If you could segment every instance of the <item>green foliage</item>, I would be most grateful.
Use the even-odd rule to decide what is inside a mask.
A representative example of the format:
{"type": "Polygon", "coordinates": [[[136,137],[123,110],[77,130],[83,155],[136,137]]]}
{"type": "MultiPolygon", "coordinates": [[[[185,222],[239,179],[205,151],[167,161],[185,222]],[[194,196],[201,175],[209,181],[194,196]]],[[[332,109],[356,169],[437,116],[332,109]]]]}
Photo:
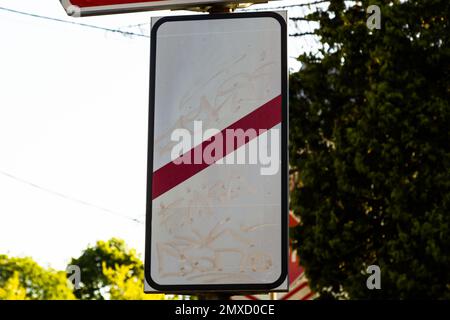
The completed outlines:
{"type": "Polygon", "coordinates": [[[12,276],[8,278],[6,282],[4,284],[2,289],[0,286],[0,300],[27,300],[26,290],[27,289],[22,286],[20,282],[19,274],[16,270],[12,276]]]}
{"type": "Polygon", "coordinates": [[[142,293],[144,275],[143,264],[135,250],[127,247],[124,241],[116,238],[113,238],[108,241],[98,241],[95,246],[87,248],[79,258],[72,259],[70,264],[79,266],[81,271],[81,289],[73,291],[79,299],[87,299],[102,300],[106,298],[117,299],[126,299],[128,298],[137,299],[144,297],[137,293],[138,288],[142,293]],[[121,295],[126,292],[125,296],[121,295]]]}
{"type": "Polygon", "coordinates": [[[143,280],[133,274],[132,270],[133,266],[129,265],[116,265],[115,268],[107,268],[105,262],[103,262],[103,273],[110,283],[109,290],[110,299],[115,300],[160,300],[164,299],[164,294],[145,294],[143,290],[143,280]]]}
{"type": "Polygon", "coordinates": [[[9,257],[6,255],[0,255],[0,299],[18,299],[47,300],[59,299],[63,300],[75,298],[66,278],[66,273],[62,271],[56,271],[52,269],[45,269],[40,266],[30,258],[23,258],[9,257]]]}
{"type": "Polygon", "coordinates": [[[21,300],[34,299],[38,300],[61,299],[85,299],[102,300],[106,299],[119,300],[158,300],[165,299],[165,294],[144,294],[143,289],[144,274],[142,262],[134,249],[129,249],[123,240],[113,238],[108,241],[98,241],[95,246],[89,246],[79,258],[71,260],[70,264],[79,266],[81,273],[80,289],[75,290],[69,282],[65,271],[56,271],[52,269],[44,269],[30,258],[11,258],[5,255],[0,255],[0,300],[21,300]]]}
{"type": "Polygon", "coordinates": [[[327,12],[317,12],[310,16],[321,23],[317,32],[323,45],[318,55],[301,55],[302,69],[290,77],[290,158],[295,184],[291,197],[291,206],[302,222],[293,232],[312,290],[319,292],[322,298],[450,298],[450,80],[450,4],[449,0],[361,1],[346,8],[342,0],[332,0],[327,12]],[[367,290],[365,269],[372,264],[380,265],[382,290],[367,290]],[[365,10],[371,3],[381,6],[382,25],[380,30],[370,30],[365,26],[368,15],[365,10]]]}

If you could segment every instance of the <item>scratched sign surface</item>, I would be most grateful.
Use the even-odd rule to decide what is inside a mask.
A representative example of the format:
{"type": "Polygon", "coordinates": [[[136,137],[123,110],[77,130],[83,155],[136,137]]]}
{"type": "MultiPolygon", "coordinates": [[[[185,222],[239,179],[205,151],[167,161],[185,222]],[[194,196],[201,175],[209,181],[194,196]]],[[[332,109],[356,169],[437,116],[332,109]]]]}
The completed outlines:
{"type": "Polygon", "coordinates": [[[152,288],[162,291],[203,290],[269,290],[280,286],[286,278],[287,242],[287,225],[286,134],[287,130],[285,19],[274,13],[260,13],[210,17],[193,16],[161,19],[152,28],[152,51],[150,111],[146,264],[146,280],[152,288]],[[238,132],[256,133],[239,141],[238,132]],[[213,159],[206,159],[206,150],[217,147],[211,154],[213,159]],[[230,140],[229,132],[234,132],[235,136],[230,140]]]}

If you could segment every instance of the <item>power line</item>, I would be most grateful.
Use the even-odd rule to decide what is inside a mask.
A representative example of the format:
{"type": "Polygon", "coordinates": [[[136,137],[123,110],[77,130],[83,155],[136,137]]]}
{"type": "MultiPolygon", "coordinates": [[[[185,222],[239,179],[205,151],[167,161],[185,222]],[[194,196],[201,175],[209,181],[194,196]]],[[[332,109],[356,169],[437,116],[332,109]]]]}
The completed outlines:
{"type": "MultiPolygon", "coordinates": [[[[148,22],[146,23],[142,23],[131,25],[123,26],[117,28],[123,29],[132,28],[134,28],[144,26],[148,26],[151,24],[148,22]]],[[[302,17],[290,17],[289,20],[294,21],[313,21],[311,22],[317,21],[310,18],[302,17]]]]}
{"type": "Polygon", "coordinates": [[[0,7],[0,10],[7,12],[18,14],[35,18],[43,19],[51,21],[69,24],[76,25],[84,27],[89,28],[106,31],[114,33],[119,33],[128,36],[133,36],[149,38],[151,37],[147,35],[131,32],[126,32],[121,30],[101,27],[94,25],[65,20],[41,15],[25,12],[12,9],[3,7],[0,7]]]}
{"type": "Polygon", "coordinates": [[[142,23],[130,25],[125,26],[121,27],[119,27],[120,29],[125,28],[132,28],[146,26],[150,26],[150,22],[145,22],[147,23],[142,23]]]}
{"type": "Polygon", "coordinates": [[[297,33],[291,34],[288,36],[292,37],[296,37],[309,36],[318,35],[314,32],[301,32],[303,33],[297,33]]]}
{"type": "Polygon", "coordinates": [[[293,17],[289,18],[289,20],[297,22],[297,21],[301,21],[316,22],[316,20],[310,18],[304,17],[293,17]]]}
{"type": "Polygon", "coordinates": [[[319,1],[314,1],[306,3],[290,5],[279,6],[275,7],[263,8],[250,8],[242,9],[239,11],[255,11],[272,10],[276,10],[294,8],[298,8],[303,7],[312,6],[324,3],[328,3],[331,1],[329,0],[317,0],[319,1]]]}
{"type": "Polygon", "coordinates": [[[299,7],[303,7],[307,6],[316,5],[324,3],[328,3],[331,1],[329,0],[316,0],[318,1],[313,1],[306,3],[291,5],[280,6],[276,8],[282,9],[291,8],[299,7]]]}
{"type": "MultiPolygon", "coordinates": [[[[308,22],[314,22],[316,21],[309,18],[301,17],[292,17],[288,20],[295,22],[303,21],[308,22]]],[[[306,32],[302,33],[297,33],[289,34],[290,37],[298,37],[308,35],[314,35],[314,32],[306,32]]],[[[139,24],[126,26],[120,27],[118,27],[122,29],[139,27],[146,25],[147,25],[148,27],[149,23],[141,23],[139,24]]]]}
{"type": "Polygon", "coordinates": [[[2,170],[0,170],[0,174],[1,174],[9,178],[34,188],[64,199],[81,204],[86,206],[91,207],[109,214],[113,214],[114,215],[122,218],[127,219],[136,223],[143,224],[143,222],[137,219],[128,216],[103,207],[71,196],[66,194],[43,187],[34,183],[18,177],[2,170]]]}
{"type": "MultiPolygon", "coordinates": [[[[106,28],[88,24],[76,22],[54,18],[16,10],[3,7],[0,7],[0,10],[8,12],[27,16],[57,22],[75,25],[109,32],[122,34],[128,36],[136,36],[141,37],[150,38],[150,36],[143,34],[133,32],[129,32],[116,29],[106,28]]],[[[143,23],[139,24],[122,27],[124,28],[141,27],[139,26],[148,25],[148,23],[143,23]]],[[[306,4],[298,4],[300,5],[285,6],[281,6],[277,8],[271,8],[274,9],[281,9],[285,8],[302,6],[306,4]]],[[[295,37],[312,34],[310,33],[305,33],[303,34],[299,33],[295,33],[288,36],[295,37]]],[[[290,18],[291,21],[308,20],[305,18],[290,18]]],[[[327,2],[328,1],[316,1],[309,4],[314,4],[318,3],[327,2]]],[[[269,8],[264,10],[271,10],[269,8]]]]}

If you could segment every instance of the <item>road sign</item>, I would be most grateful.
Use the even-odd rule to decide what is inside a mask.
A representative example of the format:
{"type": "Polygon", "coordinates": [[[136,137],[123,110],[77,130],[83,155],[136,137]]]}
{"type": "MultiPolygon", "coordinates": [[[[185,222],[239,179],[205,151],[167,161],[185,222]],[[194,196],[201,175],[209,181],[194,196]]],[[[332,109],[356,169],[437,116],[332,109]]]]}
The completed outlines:
{"type": "Polygon", "coordinates": [[[178,10],[187,9],[200,11],[207,10],[214,6],[226,6],[232,8],[243,6],[247,6],[254,3],[265,3],[272,0],[187,0],[60,0],[68,15],[77,17],[122,13],[126,13],[157,10],[178,10]]]}
{"type": "Polygon", "coordinates": [[[266,12],[167,17],[159,19],[153,26],[151,37],[151,68],[147,205],[145,274],[146,278],[146,291],[180,292],[187,291],[266,291],[287,289],[288,235],[287,84],[287,34],[286,19],[279,14],[266,12]]]}

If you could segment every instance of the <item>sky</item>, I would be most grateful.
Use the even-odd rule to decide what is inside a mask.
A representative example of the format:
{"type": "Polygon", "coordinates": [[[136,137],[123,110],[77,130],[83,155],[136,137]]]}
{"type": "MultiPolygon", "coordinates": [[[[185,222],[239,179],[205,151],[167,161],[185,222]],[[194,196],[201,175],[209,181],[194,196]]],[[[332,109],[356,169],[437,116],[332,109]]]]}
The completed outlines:
{"type": "MultiPolygon", "coordinates": [[[[143,257],[145,242],[145,219],[147,138],[150,38],[143,36],[132,36],[27,16],[2,10],[6,8],[44,16],[147,35],[150,26],[126,27],[132,25],[149,23],[150,17],[189,13],[164,11],[82,18],[68,18],[58,0],[0,0],[0,252],[15,256],[30,256],[41,264],[63,270],[72,257],[78,257],[87,245],[114,237],[122,238],[143,257]]],[[[294,57],[315,44],[292,38],[289,43],[289,56],[294,57]]],[[[298,1],[273,1],[268,6],[294,4],[298,1]]],[[[289,61],[291,70],[299,69],[299,65],[292,57],[289,61]]]]}

